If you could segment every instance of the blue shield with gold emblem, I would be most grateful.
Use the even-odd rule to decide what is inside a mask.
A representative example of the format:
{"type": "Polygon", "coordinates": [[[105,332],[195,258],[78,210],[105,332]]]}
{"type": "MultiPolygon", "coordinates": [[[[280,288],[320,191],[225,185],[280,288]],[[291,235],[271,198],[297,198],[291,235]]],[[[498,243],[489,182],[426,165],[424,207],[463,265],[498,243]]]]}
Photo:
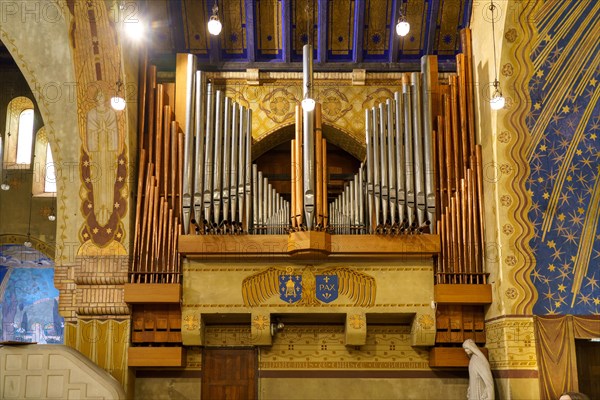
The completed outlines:
{"type": "Polygon", "coordinates": [[[316,295],[317,299],[324,303],[330,303],[338,298],[339,285],[338,276],[336,275],[316,275],[316,295]]]}
{"type": "Polygon", "coordinates": [[[302,295],[302,275],[279,275],[279,289],[280,299],[288,303],[294,303],[300,300],[302,295]]]}

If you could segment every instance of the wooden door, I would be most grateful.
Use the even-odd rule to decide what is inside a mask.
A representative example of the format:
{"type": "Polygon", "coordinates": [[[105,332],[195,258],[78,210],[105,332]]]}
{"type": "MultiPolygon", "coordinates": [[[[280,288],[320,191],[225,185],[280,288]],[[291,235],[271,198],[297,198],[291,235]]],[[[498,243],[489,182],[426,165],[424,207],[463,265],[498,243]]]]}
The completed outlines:
{"type": "Polygon", "coordinates": [[[589,396],[590,399],[600,399],[600,343],[590,341],[586,339],[584,340],[576,340],[576,350],[577,368],[579,387],[579,392],[583,393],[589,396]]]}
{"type": "Polygon", "coordinates": [[[255,349],[227,349],[223,348],[211,349],[204,348],[203,352],[202,383],[202,399],[219,400],[252,400],[257,398],[257,384],[256,380],[257,358],[255,349]]]}

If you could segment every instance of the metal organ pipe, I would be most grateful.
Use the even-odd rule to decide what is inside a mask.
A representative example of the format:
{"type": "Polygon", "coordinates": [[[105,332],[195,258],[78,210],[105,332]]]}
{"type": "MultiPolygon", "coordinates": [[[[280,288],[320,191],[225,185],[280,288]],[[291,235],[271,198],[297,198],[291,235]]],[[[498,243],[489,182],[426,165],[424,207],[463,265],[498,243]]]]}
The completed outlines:
{"type": "MultiPolygon", "coordinates": [[[[311,230],[314,222],[315,212],[315,160],[314,137],[314,111],[309,111],[303,110],[303,184],[304,210],[306,226],[308,230],[311,230]]],[[[313,71],[312,66],[313,62],[312,45],[303,45],[303,94],[305,98],[309,96],[313,83],[313,71]]]]}

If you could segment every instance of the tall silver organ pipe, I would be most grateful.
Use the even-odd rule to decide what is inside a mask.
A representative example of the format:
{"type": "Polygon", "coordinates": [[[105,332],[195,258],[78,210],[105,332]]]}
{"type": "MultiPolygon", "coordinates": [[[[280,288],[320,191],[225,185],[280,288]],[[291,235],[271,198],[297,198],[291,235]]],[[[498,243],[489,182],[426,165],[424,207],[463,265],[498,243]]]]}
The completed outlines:
{"type": "MultiPolygon", "coordinates": [[[[307,229],[311,230],[314,222],[315,212],[315,165],[314,132],[314,111],[309,111],[303,110],[303,191],[305,220],[307,229]]],[[[313,54],[312,45],[307,44],[303,46],[303,94],[305,98],[309,96],[313,83],[313,71],[312,67],[313,61],[313,54]]]]}
{"type": "Polygon", "coordinates": [[[237,173],[238,169],[239,147],[239,136],[240,132],[239,117],[241,105],[234,102],[232,116],[232,136],[231,140],[232,146],[230,168],[229,192],[231,208],[230,218],[233,222],[237,211],[238,193],[237,186],[238,182],[237,173]]]}
{"type": "Polygon", "coordinates": [[[205,225],[210,225],[211,219],[210,215],[212,202],[213,184],[213,167],[214,161],[213,157],[214,143],[214,122],[215,118],[214,109],[214,96],[212,84],[207,84],[207,112],[205,152],[205,172],[203,189],[204,221],[205,225]]]}
{"type": "Polygon", "coordinates": [[[193,147],[194,133],[193,106],[194,82],[196,67],[196,59],[192,54],[188,54],[185,73],[185,129],[184,133],[185,137],[184,148],[184,162],[183,181],[182,196],[183,208],[182,213],[184,220],[183,228],[185,233],[189,233],[189,228],[190,216],[192,208],[192,191],[193,165],[191,162],[193,147]]]}
{"type": "Polygon", "coordinates": [[[417,208],[418,221],[423,224],[426,219],[426,199],[424,177],[425,173],[424,168],[423,137],[422,114],[420,72],[413,72],[411,76],[411,84],[413,115],[413,126],[414,132],[413,136],[414,144],[414,161],[415,183],[415,200],[417,208]]]}
{"type": "MultiPolygon", "coordinates": [[[[194,154],[195,163],[192,163],[195,167],[193,194],[194,218],[197,223],[202,222],[204,167],[204,151],[206,120],[205,121],[206,111],[207,89],[205,79],[205,73],[197,70],[195,84],[196,89],[195,94],[195,113],[194,117],[195,125],[195,150],[194,154]]],[[[187,162],[192,162],[189,158],[187,162]]]]}
{"type": "Polygon", "coordinates": [[[252,208],[252,168],[251,164],[252,160],[251,157],[252,133],[252,110],[248,108],[246,114],[246,128],[245,137],[246,135],[245,144],[245,195],[245,215],[243,231],[248,232],[252,230],[251,216],[252,208]]]}
{"type": "MultiPolygon", "coordinates": [[[[365,111],[366,166],[362,164],[356,174],[347,183],[339,197],[330,203],[329,208],[332,218],[329,230],[335,233],[363,234],[367,233],[396,234],[410,234],[430,232],[434,224],[436,195],[434,181],[429,187],[426,183],[428,163],[433,164],[432,139],[424,128],[424,122],[431,118],[427,107],[421,108],[421,97],[425,87],[420,84],[420,73],[403,74],[402,92],[396,92],[393,97],[365,111]]],[[[427,126],[431,129],[431,121],[427,126]]]]}
{"type": "Polygon", "coordinates": [[[413,132],[412,125],[412,110],[411,87],[409,83],[410,76],[404,73],[402,82],[404,109],[404,119],[405,133],[404,137],[405,163],[405,180],[406,198],[408,218],[408,223],[410,227],[414,227],[415,205],[414,174],[413,132]]]}
{"type": "Polygon", "coordinates": [[[214,176],[213,197],[213,211],[214,215],[213,220],[216,225],[219,221],[219,219],[221,208],[221,187],[222,181],[221,177],[222,167],[223,147],[222,143],[223,133],[223,112],[224,108],[223,97],[223,92],[219,90],[216,94],[216,116],[214,142],[214,166],[215,172],[214,176]]]}
{"type": "Polygon", "coordinates": [[[240,109],[239,118],[239,134],[238,177],[237,191],[238,203],[237,217],[235,219],[240,226],[243,220],[243,210],[245,202],[245,183],[246,163],[245,159],[246,155],[245,149],[247,121],[246,116],[247,108],[242,106],[240,109]]]}
{"type": "Polygon", "coordinates": [[[223,215],[223,221],[227,223],[229,216],[229,180],[231,157],[231,104],[230,99],[226,97],[225,100],[225,106],[223,124],[223,155],[221,188],[222,186],[222,199],[223,205],[222,209],[223,215]]]}

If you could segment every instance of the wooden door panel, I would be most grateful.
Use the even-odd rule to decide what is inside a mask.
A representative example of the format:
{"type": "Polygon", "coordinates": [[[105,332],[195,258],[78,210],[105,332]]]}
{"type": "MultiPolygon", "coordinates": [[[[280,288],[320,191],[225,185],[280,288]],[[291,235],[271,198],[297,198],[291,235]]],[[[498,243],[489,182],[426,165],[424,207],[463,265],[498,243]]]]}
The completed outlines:
{"type": "Polygon", "coordinates": [[[213,400],[245,400],[257,398],[257,385],[256,378],[257,358],[255,349],[204,349],[203,354],[203,359],[202,398],[213,400]]]}

